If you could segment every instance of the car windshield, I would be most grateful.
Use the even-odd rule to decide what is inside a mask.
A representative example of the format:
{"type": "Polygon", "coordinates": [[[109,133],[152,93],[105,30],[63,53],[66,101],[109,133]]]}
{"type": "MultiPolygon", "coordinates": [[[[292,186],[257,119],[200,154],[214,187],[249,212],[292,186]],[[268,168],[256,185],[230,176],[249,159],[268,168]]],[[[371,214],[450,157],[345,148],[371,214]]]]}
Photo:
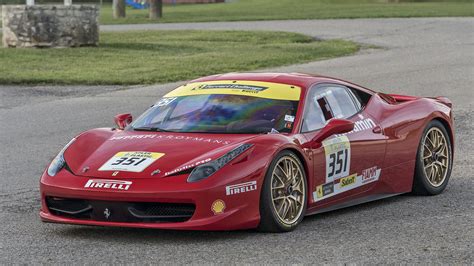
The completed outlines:
{"type": "Polygon", "coordinates": [[[201,95],[191,95],[175,97],[164,97],[139,117],[136,121],[131,124],[131,128],[135,130],[165,131],[178,132],[223,133],[266,133],[270,132],[275,133],[279,132],[286,133],[291,132],[297,111],[298,101],[273,99],[250,96],[226,94],[203,94],[201,95]]]}

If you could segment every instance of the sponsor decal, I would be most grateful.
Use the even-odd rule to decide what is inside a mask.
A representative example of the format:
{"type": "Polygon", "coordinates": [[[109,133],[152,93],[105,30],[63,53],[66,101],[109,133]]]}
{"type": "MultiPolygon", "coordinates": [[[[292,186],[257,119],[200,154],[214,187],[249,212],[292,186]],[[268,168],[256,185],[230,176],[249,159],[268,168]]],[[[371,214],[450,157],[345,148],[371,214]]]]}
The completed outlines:
{"type": "Polygon", "coordinates": [[[123,151],[116,154],[105,163],[97,170],[102,171],[120,171],[137,172],[141,172],[155,161],[166,154],[162,153],[153,152],[137,151],[123,151]]]}
{"type": "Polygon", "coordinates": [[[181,86],[165,95],[164,97],[177,97],[195,95],[218,94],[237,95],[248,96],[271,99],[284,100],[299,101],[300,98],[301,88],[293,85],[269,82],[237,80],[221,80],[217,81],[195,82],[181,86]]]}
{"type": "Polygon", "coordinates": [[[142,134],[140,135],[115,136],[109,139],[111,141],[120,140],[124,140],[147,139],[165,140],[186,141],[192,141],[209,143],[222,144],[224,145],[231,144],[231,141],[226,140],[216,139],[198,137],[194,137],[178,135],[146,134],[142,134]]]}
{"type": "Polygon", "coordinates": [[[378,178],[377,169],[378,171],[377,166],[376,166],[369,168],[362,171],[362,182],[365,183],[372,181],[374,179],[378,178]]]}
{"type": "Polygon", "coordinates": [[[326,184],[336,179],[350,175],[349,174],[350,168],[351,150],[350,143],[348,137],[344,136],[333,138],[322,142],[325,151],[326,163],[326,184]]]}
{"type": "Polygon", "coordinates": [[[295,116],[289,115],[285,115],[284,121],[285,119],[285,121],[293,123],[295,119],[295,116]]]}
{"type": "Polygon", "coordinates": [[[121,190],[128,190],[132,184],[132,181],[115,180],[95,179],[89,179],[84,186],[84,188],[100,188],[104,189],[121,190]]]}
{"type": "Polygon", "coordinates": [[[352,175],[349,175],[351,176],[345,177],[340,179],[340,186],[341,188],[347,186],[355,184],[356,178],[356,174],[352,175]]]}
{"type": "Polygon", "coordinates": [[[255,181],[251,181],[249,182],[226,186],[226,195],[233,195],[248,192],[253,191],[257,189],[257,182],[255,181]]]}
{"type": "Polygon", "coordinates": [[[316,189],[313,193],[313,201],[316,202],[339,194],[362,186],[376,181],[379,179],[381,173],[381,169],[377,169],[373,170],[374,167],[362,171],[364,172],[360,175],[354,174],[317,186],[316,189]]]}
{"type": "Polygon", "coordinates": [[[237,84],[234,83],[230,84],[205,84],[194,88],[191,90],[211,89],[233,89],[240,90],[243,92],[257,93],[265,90],[269,88],[267,87],[242,84],[237,84]]]}
{"type": "MultiPolygon", "coordinates": [[[[355,132],[356,132],[362,131],[374,128],[376,125],[371,118],[365,118],[367,119],[360,120],[355,122],[353,132],[355,132]]],[[[347,133],[351,133],[353,131],[349,132],[347,133]]]]}
{"type": "Polygon", "coordinates": [[[362,115],[358,115],[360,116],[358,117],[362,119],[355,122],[354,123],[354,128],[353,130],[346,133],[340,134],[335,135],[338,136],[343,136],[351,134],[355,132],[365,131],[366,130],[372,129],[377,126],[376,125],[374,121],[370,118],[366,118],[364,119],[362,115]]]}
{"type": "Polygon", "coordinates": [[[214,201],[211,206],[211,209],[215,216],[216,215],[224,213],[226,206],[224,201],[220,199],[218,199],[214,201]]]}
{"type": "Polygon", "coordinates": [[[334,183],[332,182],[330,183],[324,184],[317,187],[316,192],[317,190],[317,198],[321,198],[328,195],[333,193],[334,191],[334,183]]]}
{"type": "Polygon", "coordinates": [[[164,176],[168,176],[185,170],[196,167],[197,166],[208,162],[211,161],[211,158],[206,158],[208,159],[201,160],[197,162],[187,165],[182,166],[171,171],[167,172],[165,172],[164,176]]]}
{"type": "Polygon", "coordinates": [[[112,176],[117,176],[119,173],[119,171],[116,171],[112,173],[112,176]]]}

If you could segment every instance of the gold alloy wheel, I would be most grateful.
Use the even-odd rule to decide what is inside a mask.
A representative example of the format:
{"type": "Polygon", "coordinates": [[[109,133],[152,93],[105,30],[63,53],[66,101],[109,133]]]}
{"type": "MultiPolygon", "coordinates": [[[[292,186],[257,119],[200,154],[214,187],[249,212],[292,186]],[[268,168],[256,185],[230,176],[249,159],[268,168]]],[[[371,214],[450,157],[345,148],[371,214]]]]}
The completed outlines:
{"type": "Polygon", "coordinates": [[[273,207],[280,221],[285,224],[290,225],[297,221],[300,217],[304,208],[306,191],[305,192],[304,176],[298,162],[293,158],[289,156],[284,156],[278,160],[272,174],[271,187],[271,191],[273,207]]]}
{"type": "Polygon", "coordinates": [[[427,179],[432,186],[437,187],[441,186],[446,179],[450,162],[450,157],[448,143],[446,138],[442,131],[436,127],[432,127],[427,133],[424,138],[423,143],[422,150],[423,170],[427,179]]]}

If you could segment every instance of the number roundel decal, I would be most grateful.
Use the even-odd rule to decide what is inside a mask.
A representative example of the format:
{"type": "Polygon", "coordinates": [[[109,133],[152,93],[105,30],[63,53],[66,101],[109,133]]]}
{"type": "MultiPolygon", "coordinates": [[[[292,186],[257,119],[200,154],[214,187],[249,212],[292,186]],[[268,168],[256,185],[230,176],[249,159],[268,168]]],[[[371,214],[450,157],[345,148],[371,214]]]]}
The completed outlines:
{"type": "Polygon", "coordinates": [[[141,172],[155,161],[166,154],[163,153],[151,152],[137,151],[128,151],[124,152],[119,152],[111,158],[104,164],[99,168],[99,171],[120,171],[137,172],[141,172]]]}
{"type": "Polygon", "coordinates": [[[350,144],[349,140],[347,136],[342,136],[327,140],[322,142],[324,147],[326,160],[326,183],[342,177],[348,176],[350,169],[350,163],[351,153],[350,144]]]}

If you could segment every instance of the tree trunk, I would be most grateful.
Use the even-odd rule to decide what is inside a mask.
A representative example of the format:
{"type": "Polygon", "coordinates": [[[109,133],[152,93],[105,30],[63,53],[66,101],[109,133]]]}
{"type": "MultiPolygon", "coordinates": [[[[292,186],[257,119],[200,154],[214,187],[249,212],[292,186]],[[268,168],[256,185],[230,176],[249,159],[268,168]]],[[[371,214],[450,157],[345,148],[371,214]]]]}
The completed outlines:
{"type": "Polygon", "coordinates": [[[163,4],[162,0],[149,0],[150,7],[149,8],[149,18],[152,19],[157,19],[162,17],[162,12],[163,4]]]}
{"type": "Polygon", "coordinates": [[[125,0],[113,0],[113,17],[116,18],[123,18],[126,16],[125,7],[125,0]]]}

